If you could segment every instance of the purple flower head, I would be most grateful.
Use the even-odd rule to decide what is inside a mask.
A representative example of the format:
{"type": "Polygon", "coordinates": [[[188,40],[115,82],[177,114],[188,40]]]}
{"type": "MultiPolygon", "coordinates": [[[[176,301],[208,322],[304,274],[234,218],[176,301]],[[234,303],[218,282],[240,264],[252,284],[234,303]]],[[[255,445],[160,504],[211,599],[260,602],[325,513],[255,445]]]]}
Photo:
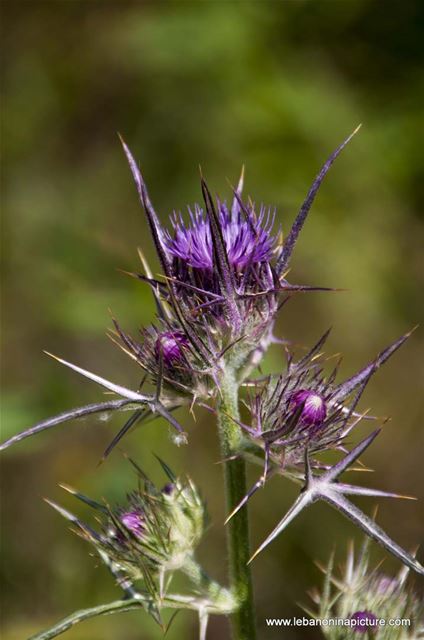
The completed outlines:
{"type": "MultiPolygon", "coordinates": [[[[262,207],[258,218],[245,219],[242,215],[240,209],[234,208],[229,212],[225,203],[220,203],[218,215],[225,247],[230,265],[239,271],[251,264],[269,262],[272,256],[272,248],[275,240],[271,235],[274,217],[262,207]]],[[[196,204],[193,212],[189,207],[190,224],[186,225],[181,215],[174,214],[170,219],[174,230],[173,236],[167,231],[165,232],[166,246],[174,260],[181,260],[192,268],[203,270],[212,271],[214,267],[213,252],[213,245],[210,221],[201,208],[196,204]]]]}
{"type": "Polygon", "coordinates": [[[131,533],[137,537],[141,537],[143,533],[144,527],[144,518],[142,512],[139,510],[136,511],[134,510],[132,511],[124,512],[120,517],[120,521],[131,533]]]}
{"type": "Polygon", "coordinates": [[[157,354],[162,356],[165,364],[169,366],[183,358],[183,348],[188,346],[188,341],[185,335],[180,331],[164,331],[166,332],[159,333],[155,345],[157,354]]]}
{"type": "Polygon", "coordinates": [[[240,329],[241,319],[236,296],[245,295],[254,282],[255,292],[267,293],[272,288],[274,293],[285,287],[284,273],[287,269],[296,242],[321,184],[333,162],[355,134],[357,128],[330,156],[315,179],[283,244],[276,248],[276,263],[271,267],[274,239],[271,234],[274,216],[262,206],[258,216],[253,205],[244,203],[241,198],[244,176],[242,172],[230,210],[219,199],[215,203],[203,178],[200,179],[205,209],[196,204],[193,211],[189,209],[190,223],[186,225],[181,216],[176,214],[171,218],[174,234],[164,229],[152,204],[142,175],[129,149],[122,139],[123,146],[152,235],[164,273],[169,279],[186,277],[181,281],[207,294],[211,292],[221,294],[227,317],[240,329]],[[214,271],[214,277],[199,279],[190,274],[190,269],[208,271],[209,277],[214,271]],[[268,265],[263,272],[256,267],[262,264],[268,265]]]}
{"type": "Polygon", "coordinates": [[[317,290],[317,287],[289,284],[285,277],[296,242],[320,186],[331,165],[353,136],[352,133],[328,159],[314,181],[284,242],[277,243],[277,234],[273,232],[274,212],[263,206],[257,211],[251,200],[242,201],[243,172],[234,193],[230,208],[218,198],[213,198],[205,180],[201,176],[201,187],[204,206],[196,204],[188,210],[189,221],[185,222],[181,214],[175,212],[171,218],[171,231],[163,226],[152,204],[142,175],[127,145],[122,142],[160,261],[166,281],[154,279],[146,268],[146,275],[134,274],[151,285],[158,307],[164,300],[172,312],[173,319],[183,324],[192,348],[198,352],[205,365],[212,365],[225,355],[224,362],[236,371],[248,372],[256,367],[272,340],[272,330],[281,295],[285,296],[281,303],[285,302],[296,291],[317,290]]]}
{"type": "Polygon", "coordinates": [[[354,632],[364,634],[368,631],[376,628],[378,619],[376,615],[370,611],[365,610],[361,611],[354,612],[350,617],[351,625],[354,632]]]}
{"type": "Polygon", "coordinates": [[[300,389],[294,393],[291,398],[291,402],[295,411],[301,410],[300,419],[305,425],[320,425],[325,420],[327,413],[326,402],[324,398],[318,393],[304,389],[300,389]]]}
{"type": "Polygon", "coordinates": [[[277,307],[277,294],[281,285],[271,262],[275,240],[272,234],[274,214],[263,206],[257,216],[253,204],[245,205],[236,199],[231,209],[218,200],[214,202],[203,180],[202,186],[206,210],[196,204],[193,209],[189,209],[189,223],[185,223],[181,214],[174,214],[170,220],[174,231],[163,230],[164,246],[174,284],[174,296],[184,315],[194,321],[197,334],[212,347],[212,353],[219,353],[225,345],[221,337],[237,340],[242,332],[255,342],[272,323],[277,307]],[[213,334],[215,345],[210,343],[213,334]]]}

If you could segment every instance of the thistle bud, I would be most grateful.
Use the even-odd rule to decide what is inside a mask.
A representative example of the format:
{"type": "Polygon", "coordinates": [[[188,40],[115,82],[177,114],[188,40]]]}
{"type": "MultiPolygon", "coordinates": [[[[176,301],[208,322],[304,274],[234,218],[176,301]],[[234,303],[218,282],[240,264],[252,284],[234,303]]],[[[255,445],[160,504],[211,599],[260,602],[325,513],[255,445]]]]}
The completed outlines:
{"type": "Polygon", "coordinates": [[[125,352],[130,354],[133,358],[148,375],[152,383],[161,389],[161,394],[164,400],[171,403],[177,399],[181,401],[193,396],[206,399],[209,397],[212,386],[209,374],[211,366],[205,364],[200,355],[176,321],[169,328],[168,323],[161,322],[161,326],[157,327],[153,325],[141,331],[142,342],[137,341],[128,334],[114,321],[115,328],[120,339],[120,346],[125,352]]]}
{"type": "Polygon", "coordinates": [[[101,557],[119,569],[121,574],[132,582],[141,581],[149,590],[162,573],[181,569],[191,558],[203,534],[206,520],[205,506],[196,488],[190,479],[177,479],[167,466],[161,462],[162,466],[168,477],[169,481],[162,489],[158,489],[137,466],[139,477],[139,488],[128,495],[126,504],[112,507],[98,503],[70,489],[71,493],[97,511],[101,525],[100,531],[93,529],[56,505],[57,510],[77,525],[84,538],[94,545],[101,557]]]}
{"type": "Polygon", "coordinates": [[[180,331],[167,331],[158,334],[155,345],[156,353],[158,357],[162,357],[166,366],[170,366],[177,362],[182,360],[183,356],[183,351],[188,345],[188,341],[184,334],[180,331]]]}
{"type": "Polygon", "coordinates": [[[380,367],[399,347],[410,334],[405,335],[381,352],[377,357],[361,370],[343,382],[337,382],[338,364],[332,369],[328,370],[321,350],[330,334],[328,330],[306,354],[297,361],[292,353],[288,353],[287,371],[279,376],[271,376],[256,387],[256,393],[252,394],[250,402],[251,426],[245,426],[244,448],[250,456],[256,449],[259,457],[261,453],[258,448],[265,452],[271,462],[279,468],[280,473],[304,472],[305,452],[307,449],[312,467],[320,468],[320,462],[315,456],[322,452],[333,449],[344,450],[344,440],[364,416],[356,411],[362,394],[371,377],[380,367]]]}
{"type": "Polygon", "coordinates": [[[175,484],[171,482],[169,482],[162,487],[162,493],[168,496],[172,495],[175,489],[175,484]]]}
{"type": "Polygon", "coordinates": [[[300,408],[300,420],[306,425],[320,425],[325,419],[327,414],[326,401],[319,393],[312,391],[301,389],[292,394],[291,401],[294,411],[298,411],[300,408]]]}

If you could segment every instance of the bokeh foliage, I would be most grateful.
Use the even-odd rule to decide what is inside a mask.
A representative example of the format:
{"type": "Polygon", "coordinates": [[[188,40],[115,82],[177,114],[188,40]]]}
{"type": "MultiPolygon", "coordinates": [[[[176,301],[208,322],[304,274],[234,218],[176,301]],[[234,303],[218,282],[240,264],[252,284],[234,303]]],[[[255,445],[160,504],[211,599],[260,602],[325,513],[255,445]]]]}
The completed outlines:
{"type": "MultiPolygon", "coordinates": [[[[424,5],[412,0],[186,1],[3,1],[3,231],[2,235],[3,353],[2,438],[60,410],[101,397],[101,391],[43,356],[44,348],[120,382],[136,387],[140,373],[105,337],[110,307],[126,328],[133,331],[153,318],[154,310],[147,288],[117,272],[137,268],[137,245],[154,261],[153,250],[116,132],[123,134],[142,165],[152,198],[163,216],[200,198],[198,163],[214,191],[226,195],[245,163],[247,191],[255,201],[275,204],[283,229],[287,229],[315,173],[327,155],[361,121],[365,125],[331,171],[318,198],[293,262],[293,280],[345,288],[348,292],[303,295],[292,301],[280,318],[278,333],[304,346],[333,324],[332,351],[345,353],[343,371],[349,373],[420,319],[422,296],[422,139],[418,136],[422,115],[424,5]]],[[[131,485],[133,474],[118,451],[98,470],[99,456],[121,422],[116,418],[105,424],[95,419],[69,425],[15,447],[2,458],[3,506],[2,566],[5,640],[25,637],[74,609],[115,598],[118,590],[81,541],[67,533],[62,520],[43,503],[40,496],[61,497],[56,482],[64,481],[91,495],[118,499],[131,485]]],[[[393,416],[365,460],[376,469],[374,485],[424,497],[421,455],[424,443],[420,410],[423,346],[421,329],[374,380],[364,400],[379,415],[393,416]]],[[[346,540],[357,534],[324,505],[317,505],[259,558],[254,565],[261,639],[278,637],[278,631],[265,628],[264,616],[301,615],[295,604],[319,578],[312,560],[325,561],[334,545],[343,556],[346,540]]],[[[222,491],[218,449],[210,415],[198,411],[196,422],[188,419],[189,445],[178,449],[170,443],[167,427],[159,421],[134,433],[122,444],[152,475],[159,474],[152,451],[189,473],[204,490],[214,522],[203,548],[204,561],[218,579],[225,580],[222,491]]],[[[67,633],[70,639],[161,638],[161,634],[142,613],[91,621],[67,633]]],[[[251,502],[252,536],[256,544],[270,531],[294,495],[292,488],[277,478],[251,502]]],[[[422,503],[382,504],[379,515],[384,526],[407,548],[419,541],[424,513],[422,503]]],[[[181,613],[168,637],[195,638],[195,618],[181,613]]],[[[276,346],[265,364],[268,371],[280,368],[284,358],[276,346]]],[[[225,621],[212,621],[210,639],[225,634],[225,621]]],[[[300,628],[286,638],[319,637],[300,628]]]]}

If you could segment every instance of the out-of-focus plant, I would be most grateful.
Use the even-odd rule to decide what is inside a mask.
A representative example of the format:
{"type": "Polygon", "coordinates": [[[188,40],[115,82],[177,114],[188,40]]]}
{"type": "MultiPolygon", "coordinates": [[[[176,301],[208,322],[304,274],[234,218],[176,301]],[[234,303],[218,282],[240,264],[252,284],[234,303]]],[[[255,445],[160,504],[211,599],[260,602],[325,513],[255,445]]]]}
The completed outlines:
{"type": "Polygon", "coordinates": [[[354,640],[359,637],[371,637],[375,640],[417,640],[424,637],[423,604],[407,582],[409,567],[403,567],[396,577],[385,574],[379,566],[370,568],[369,542],[366,538],[356,559],[353,544],[349,549],[344,571],[339,576],[334,573],[334,556],[331,557],[327,566],[322,568],[325,575],[322,591],[315,589],[309,594],[316,606],[317,611],[306,610],[317,623],[324,636],[332,640],[354,640]],[[322,624],[323,619],[327,624],[322,624]]]}
{"type": "Polygon", "coordinates": [[[204,205],[188,208],[188,223],[181,214],[172,214],[170,230],[161,225],[136,162],[124,141],[123,146],[151,232],[163,274],[155,278],[140,251],[144,272],[130,274],[150,286],[158,310],[155,324],[141,331],[137,339],[127,333],[115,319],[111,337],[143,370],[143,379],[136,392],[62,359],[55,359],[114,394],[112,399],[71,410],[40,423],[7,440],[1,448],[69,420],[96,413],[126,411],[130,416],[104,453],[105,458],[127,432],[142,421],[159,414],[172,425],[176,445],[187,442],[187,434],[172,412],[180,407],[206,406],[216,414],[224,469],[228,532],[229,589],[224,589],[209,580],[193,559],[193,551],[202,533],[204,510],[194,485],[172,478],[170,491],[159,491],[144,477],[145,486],[130,496],[128,505],[117,511],[76,494],[99,511],[105,523],[100,534],[60,507],[55,506],[93,545],[114,574],[126,597],[122,601],[77,613],[37,638],[52,638],[86,617],[144,606],[160,623],[162,607],[197,609],[200,617],[200,638],[204,638],[209,613],[231,615],[233,640],[254,640],[256,636],[252,583],[249,564],[304,509],[318,500],[325,500],[415,572],[424,573],[417,559],[392,540],[378,524],[364,513],[346,496],[406,497],[391,493],[343,482],[340,475],[352,469],[360,456],[379,434],[378,428],[356,446],[349,445],[352,431],[367,415],[358,410],[359,399],[373,374],[407,339],[409,332],[397,340],[361,370],[343,382],[337,382],[337,366],[327,372],[322,352],[328,331],[306,355],[297,360],[287,347],[287,370],[278,376],[258,377],[256,372],[266,351],[277,339],[274,335],[275,317],[283,305],[298,292],[326,289],[322,287],[291,283],[287,280],[293,250],[319,188],[330,166],[355,134],[350,135],[328,159],[316,177],[289,232],[283,238],[274,225],[275,211],[242,198],[244,173],[233,191],[231,204],[212,196],[202,175],[200,180],[204,205]],[[250,556],[247,501],[273,475],[284,476],[301,487],[298,499],[254,554],[250,556]],[[169,579],[176,570],[187,573],[199,592],[199,597],[168,593],[169,579]],[[250,461],[264,468],[258,482],[249,491],[246,485],[246,465],[250,461]],[[329,465],[319,455],[331,450],[341,453],[343,457],[329,465]],[[240,414],[241,400],[249,410],[251,420],[245,425],[240,414]]]}

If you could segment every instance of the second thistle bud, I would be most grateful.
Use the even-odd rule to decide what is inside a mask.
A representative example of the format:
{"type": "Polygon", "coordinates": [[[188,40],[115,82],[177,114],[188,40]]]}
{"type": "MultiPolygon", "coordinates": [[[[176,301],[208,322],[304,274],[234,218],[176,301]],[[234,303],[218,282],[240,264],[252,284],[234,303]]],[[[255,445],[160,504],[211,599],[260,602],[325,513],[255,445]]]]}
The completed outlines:
{"type": "Polygon", "coordinates": [[[205,505],[192,481],[188,478],[180,479],[175,477],[165,464],[161,463],[170,481],[161,489],[156,487],[138,467],[139,488],[128,495],[126,503],[113,508],[96,502],[70,489],[71,493],[96,510],[102,526],[99,532],[80,521],[57,505],[52,504],[61,513],[75,524],[84,537],[95,546],[100,556],[132,582],[141,580],[149,588],[157,582],[157,578],[166,572],[172,572],[183,568],[186,562],[191,561],[194,552],[203,534],[206,521],[205,505]]]}

